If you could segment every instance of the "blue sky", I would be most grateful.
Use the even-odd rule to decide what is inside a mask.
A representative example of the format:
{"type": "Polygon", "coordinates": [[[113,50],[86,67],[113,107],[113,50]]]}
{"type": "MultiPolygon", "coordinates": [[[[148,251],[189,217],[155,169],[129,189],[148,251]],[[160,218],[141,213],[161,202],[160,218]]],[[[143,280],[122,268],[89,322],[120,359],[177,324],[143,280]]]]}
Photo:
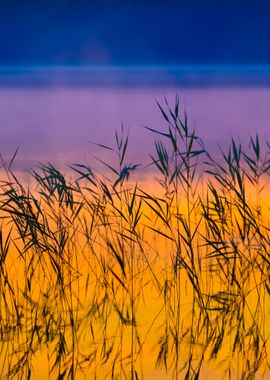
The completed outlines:
{"type": "Polygon", "coordinates": [[[178,64],[270,64],[270,2],[264,1],[245,2],[200,0],[171,2],[135,1],[118,2],[106,0],[96,2],[73,1],[46,2],[39,1],[33,2],[1,2],[0,23],[0,65],[145,65],[178,64]]]}

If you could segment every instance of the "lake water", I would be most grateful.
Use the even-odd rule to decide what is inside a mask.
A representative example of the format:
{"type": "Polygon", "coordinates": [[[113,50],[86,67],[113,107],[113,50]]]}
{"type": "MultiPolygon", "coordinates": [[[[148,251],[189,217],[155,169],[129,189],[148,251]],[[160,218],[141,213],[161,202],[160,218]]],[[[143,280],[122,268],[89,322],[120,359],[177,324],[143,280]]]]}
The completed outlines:
{"type": "MultiPolygon", "coordinates": [[[[269,253],[270,249],[268,177],[260,174],[268,165],[255,147],[248,158],[237,161],[237,151],[227,170],[212,166],[215,175],[193,176],[198,156],[190,154],[191,133],[187,132],[184,139],[178,138],[166,171],[161,168],[158,179],[161,185],[158,195],[152,177],[148,187],[119,181],[122,172],[121,167],[112,182],[102,174],[94,176],[85,167],[86,175],[68,180],[50,166],[43,166],[36,173],[30,188],[7,171],[0,184],[1,223],[0,228],[0,372],[8,378],[55,379],[180,379],[225,379],[232,380],[269,378],[270,334],[268,319],[270,312],[269,253]],[[248,161],[252,170],[246,171],[248,161]]],[[[96,165],[94,156],[100,150],[93,142],[113,146],[115,138],[115,130],[123,124],[130,134],[129,158],[146,164],[153,149],[154,136],[143,126],[164,131],[166,124],[156,104],[156,99],[163,105],[165,96],[173,107],[176,94],[180,97],[181,112],[187,111],[189,123],[203,139],[208,150],[215,155],[218,144],[224,149],[231,136],[246,143],[250,134],[259,133],[265,141],[269,137],[270,99],[269,71],[251,69],[242,71],[187,68],[142,70],[134,69],[6,69],[0,72],[0,108],[1,128],[0,151],[8,159],[19,145],[19,152],[14,164],[16,171],[28,169],[40,161],[51,161],[59,166],[81,162],[96,165]]],[[[103,160],[108,150],[101,149],[100,155],[103,160]]]]}

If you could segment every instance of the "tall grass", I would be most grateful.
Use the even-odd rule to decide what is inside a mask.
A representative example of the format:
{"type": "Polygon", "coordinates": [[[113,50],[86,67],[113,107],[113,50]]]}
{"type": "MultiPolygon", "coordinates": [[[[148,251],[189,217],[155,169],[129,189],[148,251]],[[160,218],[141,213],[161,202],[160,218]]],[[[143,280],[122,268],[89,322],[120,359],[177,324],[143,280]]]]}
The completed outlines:
{"type": "Polygon", "coordinates": [[[129,138],[123,127],[115,133],[115,146],[96,145],[112,156],[106,162],[104,156],[94,157],[91,164],[72,164],[65,174],[50,163],[42,164],[31,171],[31,185],[27,186],[11,169],[16,154],[8,161],[1,158],[0,209],[0,361],[2,378],[34,379],[38,378],[59,379],[152,379],[155,373],[165,379],[204,379],[214,372],[218,378],[237,379],[260,379],[269,377],[269,338],[270,330],[268,322],[270,287],[269,279],[270,247],[269,204],[267,197],[270,166],[270,147],[267,142],[262,146],[258,135],[251,137],[249,145],[244,147],[233,139],[227,151],[221,149],[219,157],[212,157],[197,131],[190,128],[187,116],[180,108],[177,97],[174,106],[157,104],[165,125],[163,130],[147,129],[155,138],[153,151],[149,153],[150,186],[141,179],[144,168],[137,163],[127,161],[129,138]],[[105,169],[99,173],[93,169],[96,159],[105,169]]]}

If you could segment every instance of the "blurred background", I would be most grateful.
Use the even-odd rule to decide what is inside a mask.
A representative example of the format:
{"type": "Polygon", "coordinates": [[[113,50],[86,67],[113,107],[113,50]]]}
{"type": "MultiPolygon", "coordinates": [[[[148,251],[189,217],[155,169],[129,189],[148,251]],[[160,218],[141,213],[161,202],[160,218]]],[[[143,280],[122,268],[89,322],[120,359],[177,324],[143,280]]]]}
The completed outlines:
{"type": "Polygon", "coordinates": [[[47,160],[62,164],[83,160],[91,160],[89,153],[96,149],[89,140],[113,146],[114,132],[123,123],[130,134],[130,159],[135,160],[138,156],[145,164],[153,147],[153,137],[144,129],[145,125],[151,128],[164,128],[164,123],[156,105],[156,99],[162,104],[165,96],[173,106],[175,95],[179,95],[182,111],[186,110],[191,124],[205,140],[209,150],[215,151],[217,144],[226,143],[232,135],[239,139],[245,139],[247,135],[257,132],[267,139],[270,116],[270,23],[270,1],[170,1],[166,2],[152,1],[59,1],[55,3],[50,1],[17,2],[2,1],[0,7],[0,114],[1,130],[0,151],[4,156],[12,155],[18,145],[17,168],[26,169],[40,160],[47,160]]]}

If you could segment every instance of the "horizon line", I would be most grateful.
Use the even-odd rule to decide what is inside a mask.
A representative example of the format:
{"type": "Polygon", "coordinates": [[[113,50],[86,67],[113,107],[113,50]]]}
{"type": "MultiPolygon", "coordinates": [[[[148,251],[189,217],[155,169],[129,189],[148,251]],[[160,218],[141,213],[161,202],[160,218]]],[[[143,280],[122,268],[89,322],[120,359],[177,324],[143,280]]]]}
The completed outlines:
{"type": "Polygon", "coordinates": [[[0,73],[16,72],[21,71],[21,72],[36,71],[77,71],[137,71],[164,71],[184,73],[192,72],[207,73],[231,73],[235,72],[240,73],[270,73],[270,64],[217,64],[207,64],[199,63],[197,64],[191,63],[189,64],[159,64],[117,65],[112,65],[70,64],[66,65],[44,64],[40,65],[36,64],[22,64],[0,65],[0,73]]]}

